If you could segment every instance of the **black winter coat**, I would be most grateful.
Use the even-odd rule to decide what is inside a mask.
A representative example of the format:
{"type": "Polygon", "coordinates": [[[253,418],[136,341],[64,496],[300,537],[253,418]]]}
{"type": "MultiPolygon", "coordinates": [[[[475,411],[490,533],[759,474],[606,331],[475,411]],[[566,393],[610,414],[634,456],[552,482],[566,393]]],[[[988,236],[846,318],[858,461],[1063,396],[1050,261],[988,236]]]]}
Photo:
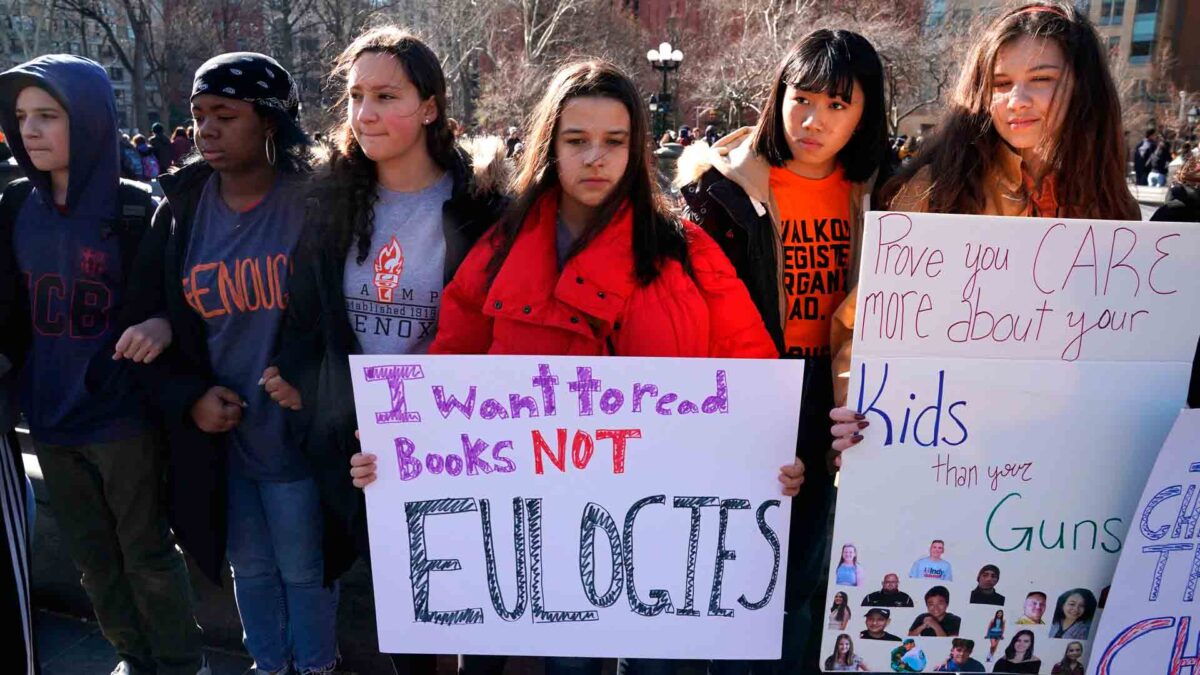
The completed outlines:
{"type": "MultiPolygon", "coordinates": [[[[349,474],[349,458],[360,451],[348,355],[363,353],[349,323],[343,288],[347,251],[330,244],[327,237],[322,236],[323,222],[309,221],[297,250],[295,268],[289,282],[290,299],[275,362],[283,379],[299,389],[303,409],[291,414],[294,431],[303,439],[303,447],[320,487],[322,499],[354,541],[357,556],[369,554],[363,492],[353,486],[349,474]]],[[[451,197],[443,205],[443,227],[445,238],[444,283],[448,283],[477,239],[498,220],[506,204],[499,186],[504,165],[504,144],[497,139],[476,140],[474,156],[460,148],[454,165],[450,168],[453,184],[451,197]]]]}
{"type": "MultiPolygon", "coordinates": [[[[191,419],[191,408],[216,382],[210,364],[206,328],[200,316],[187,304],[182,285],[183,271],[195,213],[204,185],[213,172],[206,163],[195,163],[159,178],[166,197],[159,207],[141,247],[135,271],[137,277],[122,316],[122,325],[129,326],[164,312],[172,325],[173,341],[170,347],[151,364],[136,366],[135,373],[162,417],[168,437],[168,514],[176,537],[204,574],[219,585],[225,558],[227,527],[227,433],[211,434],[200,430],[191,419]]],[[[352,564],[348,535],[338,527],[338,522],[327,509],[325,516],[324,545],[325,581],[330,584],[352,564]]]]}
{"type": "MultiPolygon", "coordinates": [[[[1150,219],[1152,221],[1183,222],[1200,223],[1200,188],[1182,184],[1176,184],[1170,189],[1167,202],[1154,213],[1150,219]]],[[[1200,341],[1198,341],[1197,350],[1193,363],[1191,381],[1188,396],[1188,403],[1190,407],[1195,408],[1200,407],[1200,341]]]]}
{"type": "MultiPolygon", "coordinates": [[[[798,496],[792,500],[791,528],[789,534],[788,582],[785,592],[785,608],[789,611],[809,611],[802,606],[813,583],[808,577],[818,574],[819,562],[826,557],[829,510],[833,500],[833,478],[827,470],[826,454],[831,440],[828,413],[834,406],[831,356],[806,357],[796,454],[806,465],[806,481],[798,496]]],[[[686,205],[685,216],[705,229],[718,243],[745,285],[780,353],[786,354],[778,297],[782,287],[777,270],[774,237],[778,236],[769,214],[756,212],[744,189],[715,168],[709,168],[696,180],[681,188],[686,205]]]]}
{"type": "Polygon", "coordinates": [[[1171,151],[1166,151],[1156,150],[1150,157],[1148,163],[1149,171],[1165,174],[1169,173],[1169,165],[1172,160],[1171,151]]]}

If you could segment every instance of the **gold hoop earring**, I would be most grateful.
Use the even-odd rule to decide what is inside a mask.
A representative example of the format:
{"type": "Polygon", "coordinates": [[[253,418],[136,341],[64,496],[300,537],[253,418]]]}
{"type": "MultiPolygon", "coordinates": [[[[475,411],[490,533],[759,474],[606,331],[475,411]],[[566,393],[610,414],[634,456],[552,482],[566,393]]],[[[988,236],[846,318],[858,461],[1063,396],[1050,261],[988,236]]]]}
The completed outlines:
{"type": "Polygon", "coordinates": [[[277,157],[276,148],[273,135],[268,135],[265,144],[265,150],[267,161],[271,166],[275,166],[277,157]]]}

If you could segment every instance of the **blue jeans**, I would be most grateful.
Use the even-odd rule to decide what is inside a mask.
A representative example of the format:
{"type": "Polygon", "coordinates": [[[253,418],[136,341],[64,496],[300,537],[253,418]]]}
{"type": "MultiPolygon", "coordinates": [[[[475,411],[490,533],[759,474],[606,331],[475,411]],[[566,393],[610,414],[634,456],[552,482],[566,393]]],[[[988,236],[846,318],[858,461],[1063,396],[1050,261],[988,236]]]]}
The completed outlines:
{"type": "Polygon", "coordinates": [[[1167,184],[1167,179],[1166,174],[1155,172],[1150,172],[1148,177],[1149,179],[1149,186],[1156,187],[1165,187],[1167,184]]]}
{"type": "Polygon", "coordinates": [[[329,666],[336,662],[336,642],[337,588],[323,586],[324,568],[322,550],[323,517],[316,482],[311,479],[287,482],[256,481],[230,475],[228,489],[228,529],[227,553],[232,570],[236,602],[243,627],[244,643],[259,669],[268,671],[283,670],[291,661],[301,673],[329,666]]]}

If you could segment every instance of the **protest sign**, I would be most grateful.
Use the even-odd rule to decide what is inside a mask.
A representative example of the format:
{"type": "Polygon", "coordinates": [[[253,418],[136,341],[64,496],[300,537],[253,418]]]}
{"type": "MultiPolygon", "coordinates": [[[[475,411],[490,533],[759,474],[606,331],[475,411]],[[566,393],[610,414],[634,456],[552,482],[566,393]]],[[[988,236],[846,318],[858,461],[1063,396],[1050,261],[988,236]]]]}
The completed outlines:
{"type": "Polygon", "coordinates": [[[350,357],[362,445],[378,456],[378,479],[366,492],[380,648],[386,652],[681,658],[777,658],[780,653],[790,505],[777,479],[780,467],[794,459],[803,363],[713,359],[467,356],[350,357]]]}
{"type": "Polygon", "coordinates": [[[844,454],[832,550],[828,608],[844,592],[850,615],[831,609],[821,655],[831,657],[838,634],[851,635],[855,651],[872,669],[905,671],[893,658],[894,638],[912,638],[927,657],[929,672],[947,663],[955,636],[974,641],[971,668],[986,667],[989,672],[1050,673],[1076,639],[1088,654],[1099,592],[1110,583],[1140,490],[1185,395],[1200,324],[1200,231],[1191,225],[886,213],[870,213],[864,234],[848,403],[867,417],[862,442],[844,454]],[[1079,604],[1087,621],[1072,623],[1055,620],[1079,604]]]}
{"type": "Polygon", "coordinates": [[[1170,675],[1200,664],[1199,612],[1194,601],[1200,573],[1200,548],[1196,548],[1196,526],[1200,516],[1200,499],[1196,498],[1200,481],[1200,409],[1181,412],[1155,464],[1134,514],[1095,638],[1095,645],[1088,672],[1092,675],[1170,675]]]}

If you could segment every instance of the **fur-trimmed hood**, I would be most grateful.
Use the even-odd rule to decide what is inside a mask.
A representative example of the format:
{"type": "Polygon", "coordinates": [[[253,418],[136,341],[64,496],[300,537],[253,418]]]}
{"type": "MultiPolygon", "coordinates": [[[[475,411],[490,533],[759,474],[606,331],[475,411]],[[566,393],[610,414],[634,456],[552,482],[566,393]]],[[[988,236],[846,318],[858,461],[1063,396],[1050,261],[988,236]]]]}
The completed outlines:
{"type": "Polygon", "coordinates": [[[504,139],[498,136],[489,135],[485,136],[465,136],[459,139],[458,147],[469,158],[472,171],[471,190],[472,196],[477,197],[488,194],[503,194],[508,191],[511,174],[511,163],[506,160],[506,147],[504,139]]]}
{"type": "Polygon", "coordinates": [[[695,182],[709,170],[715,168],[724,176],[742,188],[760,216],[766,212],[771,200],[769,185],[770,164],[753,151],[750,141],[753,131],[753,127],[743,127],[730,133],[711,146],[703,142],[694,143],[686,148],[677,163],[674,184],[679,187],[695,182]]]}

